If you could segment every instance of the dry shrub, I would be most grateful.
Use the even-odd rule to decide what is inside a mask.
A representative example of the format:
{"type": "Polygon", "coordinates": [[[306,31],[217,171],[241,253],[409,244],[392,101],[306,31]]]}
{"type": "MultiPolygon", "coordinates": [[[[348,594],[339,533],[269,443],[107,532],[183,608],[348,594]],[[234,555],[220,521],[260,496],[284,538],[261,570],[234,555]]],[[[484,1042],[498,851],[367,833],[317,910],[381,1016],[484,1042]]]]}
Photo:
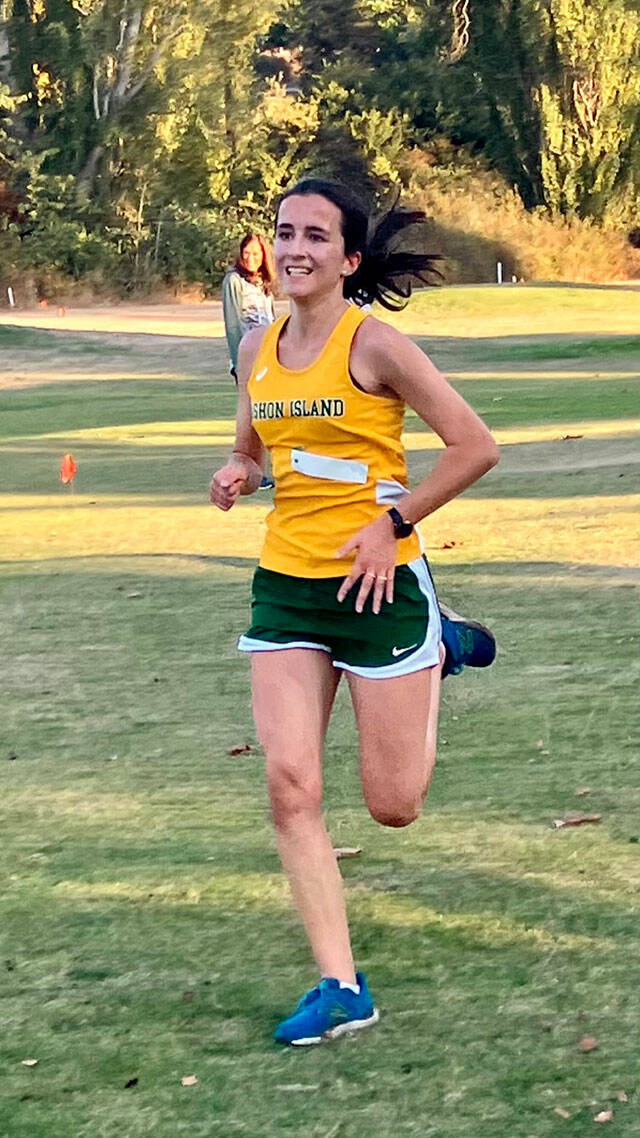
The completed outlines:
{"type": "Polygon", "coordinates": [[[473,160],[460,164],[452,155],[443,163],[441,149],[436,154],[413,150],[405,158],[402,173],[407,195],[431,217],[431,246],[446,257],[446,279],[453,283],[474,283],[496,281],[496,261],[502,261],[505,281],[515,275],[518,279],[599,283],[640,277],[640,251],[631,245],[626,232],[574,217],[552,218],[545,210],[527,211],[517,193],[509,188],[493,172],[483,169],[473,160]]]}

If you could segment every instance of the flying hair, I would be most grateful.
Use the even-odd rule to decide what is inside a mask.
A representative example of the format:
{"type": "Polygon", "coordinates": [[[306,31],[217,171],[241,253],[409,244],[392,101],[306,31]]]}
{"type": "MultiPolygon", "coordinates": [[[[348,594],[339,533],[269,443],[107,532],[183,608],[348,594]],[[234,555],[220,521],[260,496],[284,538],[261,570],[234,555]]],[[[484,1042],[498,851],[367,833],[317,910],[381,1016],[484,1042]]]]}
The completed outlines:
{"type": "Polygon", "coordinates": [[[392,208],[377,217],[370,219],[350,190],[337,182],[316,178],[305,178],[281,195],[278,207],[287,197],[316,194],[332,202],[341,211],[342,227],[346,255],[359,251],[362,259],[357,271],[344,280],[344,296],[360,306],[377,302],[388,310],[398,311],[405,307],[412,293],[412,280],[427,286],[437,285],[443,279],[436,263],[442,259],[440,254],[411,252],[400,247],[408,229],[413,229],[415,238],[422,244],[426,230],[427,217],[423,211],[398,208],[399,193],[392,208]]]}

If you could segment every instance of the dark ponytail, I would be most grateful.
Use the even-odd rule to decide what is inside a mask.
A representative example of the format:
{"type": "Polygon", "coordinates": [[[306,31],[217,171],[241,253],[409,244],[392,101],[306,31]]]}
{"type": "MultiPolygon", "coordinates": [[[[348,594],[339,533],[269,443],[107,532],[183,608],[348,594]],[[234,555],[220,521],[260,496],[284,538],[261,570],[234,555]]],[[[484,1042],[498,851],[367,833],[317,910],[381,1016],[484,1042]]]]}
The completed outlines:
{"type": "Polygon", "coordinates": [[[290,196],[317,194],[332,202],[341,211],[343,235],[346,255],[359,251],[363,259],[356,272],[344,280],[344,296],[360,306],[377,301],[388,310],[397,311],[405,306],[412,293],[412,277],[427,286],[436,285],[443,277],[435,263],[442,258],[439,254],[409,252],[398,248],[401,235],[411,226],[421,236],[425,232],[427,217],[422,211],[397,208],[398,197],[391,209],[371,222],[366,213],[350,191],[338,182],[307,177],[281,195],[280,203],[290,196]]]}

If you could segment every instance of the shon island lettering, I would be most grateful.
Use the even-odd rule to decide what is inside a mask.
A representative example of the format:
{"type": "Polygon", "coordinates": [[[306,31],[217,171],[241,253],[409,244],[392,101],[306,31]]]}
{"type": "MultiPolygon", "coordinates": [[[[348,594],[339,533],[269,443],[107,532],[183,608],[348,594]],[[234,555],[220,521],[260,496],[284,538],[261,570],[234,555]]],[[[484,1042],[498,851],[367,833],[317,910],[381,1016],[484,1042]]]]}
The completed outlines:
{"type": "Polygon", "coordinates": [[[279,400],[273,401],[256,401],[252,403],[252,420],[272,420],[284,418],[285,410],[285,401],[279,400]]]}
{"type": "Polygon", "coordinates": [[[345,415],[345,404],[342,398],[318,398],[310,400],[305,399],[258,401],[252,402],[252,420],[271,420],[282,419],[286,417],[297,418],[339,418],[345,415]]]}

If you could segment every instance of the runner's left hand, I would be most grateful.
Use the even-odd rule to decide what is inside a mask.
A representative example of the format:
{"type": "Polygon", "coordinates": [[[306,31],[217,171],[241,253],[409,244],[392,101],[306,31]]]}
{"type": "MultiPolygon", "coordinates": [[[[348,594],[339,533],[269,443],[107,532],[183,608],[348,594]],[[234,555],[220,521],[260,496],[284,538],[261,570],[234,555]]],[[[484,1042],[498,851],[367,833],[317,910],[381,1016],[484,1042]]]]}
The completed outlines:
{"type": "Polygon", "coordinates": [[[337,557],[344,558],[356,552],[356,559],[352,568],[342,583],[337,594],[338,601],[342,602],[356,582],[361,579],[361,582],[355,605],[356,612],[361,613],[370,593],[372,593],[372,607],[375,614],[379,614],[383,596],[389,604],[393,601],[394,579],[397,550],[397,542],[390,519],[386,514],[359,530],[338,552],[337,557]]]}

